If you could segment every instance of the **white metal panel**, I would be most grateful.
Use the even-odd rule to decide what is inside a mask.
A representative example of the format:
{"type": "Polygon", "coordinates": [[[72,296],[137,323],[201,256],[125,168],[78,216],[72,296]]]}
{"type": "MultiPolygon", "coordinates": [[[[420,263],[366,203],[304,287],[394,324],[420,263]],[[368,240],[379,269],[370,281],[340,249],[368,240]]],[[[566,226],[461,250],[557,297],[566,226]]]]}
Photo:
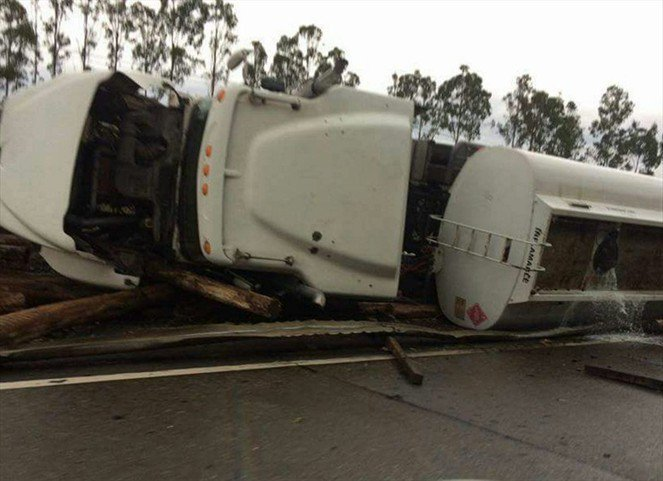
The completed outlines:
{"type": "Polygon", "coordinates": [[[201,252],[211,262],[222,265],[228,265],[234,262],[232,246],[227,246],[224,237],[224,222],[223,211],[226,173],[226,166],[229,150],[231,131],[234,119],[234,114],[238,98],[249,94],[251,89],[245,85],[230,84],[223,90],[224,94],[216,96],[209,111],[199,153],[197,181],[197,207],[199,236],[201,252]],[[204,183],[210,187],[206,195],[203,195],[202,190],[204,183]],[[205,164],[209,165],[209,170],[206,176],[202,170],[205,164]],[[206,241],[211,247],[211,251],[206,253],[205,246],[206,241]],[[210,156],[206,155],[209,147],[210,156]]]}
{"type": "Polygon", "coordinates": [[[46,247],[42,247],[41,254],[48,264],[57,272],[69,278],[82,282],[117,289],[128,289],[139,285],[140,278],[116,273],[112,266],[97,258],[88,254],[83,256],[84,253],[72,253],[46,247]]]}
{"type": "Polygon", "coordinates": [[[11,231],[37,243],[66,250],[74,250],[74,241],[63,232],[64,217],[68,208],[74,167],[81,135],[89,107],[99,82],[108,78],[108,71],[74,75],[65,75],[26,90],[7,99],[0,128],[0,146],[2,150],[0,161],[0,224],[11,231]]]}
{"type": "Polygon", "coordinates": [[[251,102],[248,92],[239,96],[235,106],[224,115],[233,114],[230,136],[214,111],[227,103],[232,90],[228,89],[224,101],[215,105],[210,113],[210,127],[204,135],[215,153],[218,147],[228,149],[220,169],[216,163],[224,154],[223,149],[218,159],[212,153],[211,170],[221,172],[210,176],[208,195],[198,194],[201,242],[211,241],[209,260],[242,268],[295,273],[314,287],[328,293],[363,296],[390,297],[396,295],[398,281],[410,163],[412,103],[339,86],[314,99],[295,99],[300,108],[292,109],[293,97],[270,93],[267,101],[251,102]]]}

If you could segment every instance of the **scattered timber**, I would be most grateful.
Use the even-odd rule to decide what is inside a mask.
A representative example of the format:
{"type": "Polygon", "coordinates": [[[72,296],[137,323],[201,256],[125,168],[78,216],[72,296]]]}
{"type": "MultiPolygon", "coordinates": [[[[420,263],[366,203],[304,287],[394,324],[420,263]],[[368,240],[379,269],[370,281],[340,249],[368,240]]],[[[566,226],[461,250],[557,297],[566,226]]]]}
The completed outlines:
{"type": "Polygon", "coordinates": [[[25,298],[27,305],[33,306],[46,303],[71,300],[102,293],[101,289],[76,282],[59,275],[45,274],[36,274],[16,271],[10,272],[0,273],[0,292],[17,292],[22,294],[25,298]]]}
{"type": "Polygon", "coordinates": [[[400,344],[393,336],[388,336],[386,346],[395,358],[399,369],[406,378],[410,384],[417,385],[421,385],[423,381],[423,375],[414,368],[411,361],[407,356],[400,344]]]}
{"type": "Polygon", "coordinates": [[[18,292],[0,291],[0,314],[8,313],[23,309],[25,308],[26,301],[25,297],[22,293],[18,292]]]}
{"type": "Polygon", "coordinates": [[[155,278],[173,285],[179,288],[202,296],[208,299],[232,306],[270,319],[277,317],[281,311],[281,304],[277,299],[223,283],[202,275],[184,269],[165,266],[157,263],[149,265],[148,271],[151,276],[155,278]]]}
{"type": "Polygon", "coordinates": [[[168,285],[155,285],[142,288],[105,294],[36,307],[6,314],[0,316],[0,345],[9,344],[13,345],[38,338],[53,330],[91,322],[111,319],[128,312],[166,301],[174,296],[174,290],[168,285]]]}
{"type": "Polygon", "coordinates": [[[392,302],[357,302],[357,308],[362,314],[369,315],[388,315],[400,319],[414,319],[433,318],[440,315],[440,311],[438,306],[429,304],[412,304],[392,302]]]}
{"type": "Polygon", "coordinates": [[[625,369],[623,368],[618,369],[614,367],[610,366],[593,365],[587,364],[585,367],[585,372],[590,375],[635,385],[658,391],[663,391],[663,369],[649,367],[645,370],[631,366],[625,369]]]}

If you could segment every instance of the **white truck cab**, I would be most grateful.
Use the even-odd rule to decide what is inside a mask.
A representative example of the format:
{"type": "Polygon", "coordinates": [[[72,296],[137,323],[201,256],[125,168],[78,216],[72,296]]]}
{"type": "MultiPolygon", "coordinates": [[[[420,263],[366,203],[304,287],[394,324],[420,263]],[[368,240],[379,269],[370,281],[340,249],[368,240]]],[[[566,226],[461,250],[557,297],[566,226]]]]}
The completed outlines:
{"type": "Polygon", "coordinates": [[[43,246],[43,257],[60,273],[79,280],[119,288],[139,284],[144,253],[154,251],[186,261],[239,269],[289,274],[326,293],[387,298],[397,294],[410,163],[412,104],[403,100],[338,86],[313,99],[228,84],[213,98],[169,108],[143,94],[164,87],[164,80],[133,74],[85,73],[64,76],[10,98],[4,111],[0,141],[2,148],[0,213],[2,226],[43,246]]]}

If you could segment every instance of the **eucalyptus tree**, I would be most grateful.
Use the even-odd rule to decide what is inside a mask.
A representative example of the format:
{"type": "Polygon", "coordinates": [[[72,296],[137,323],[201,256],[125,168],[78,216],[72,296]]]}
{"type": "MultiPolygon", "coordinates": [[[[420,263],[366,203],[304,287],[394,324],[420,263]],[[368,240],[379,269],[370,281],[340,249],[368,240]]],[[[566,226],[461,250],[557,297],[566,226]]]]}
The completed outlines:
{"type": "Polygon", "coordinates": [[[97,31],[96,27],[99,16],[100,9],[98,0],[78,0],[76,4],[83,18],[83,26],[82,44],[79,49],[79,54],[83,70],[90,70],[90,57],[92,53],[97,46],[97,31]]]}
{"type": "Polygon", "coordinates": [[[661,165],[662,145],[659,141],[658,136],[658,127],[656,123],[652,124],[648,129],[634,120],[628,130],[628,144],[626,160],[628,170],[632,170],[637,173],[642,173],[652,175],[657,167],[661,165]]]}
{"type": "Polygon", "coordinates": [[[137,2],[131,5],[130,14],[132,21],[132,29],[129,38],[132,48],[132,60],[134,68],[150,74],[156,73],[160,73],[166,58],[165,27],[159,12],[151,7],[140,2],[137,2]]]}
{"type": "Polygon", "coordinates": [[[462,138],[469,141],[480,138],[481,133],[481,126],[484,121],[491,113],[491,107],[490,102],[491,94],[483,88],[483,80],[478,74],[471,72],[468,66],[461,65],[459,74],[448,79],[438,88],[435,100],[437,104],[434,119],[439,128],[450,132],[455,144],[462,138]]]}
{"type": "Polygon", "coordinates": [[[126,0],[102,0],[101,7],[105,17],[103,24],[105,37],[107,41],[107,65],[110,70],[117,71],[122,58],[125,46],[133,27],[131,13],[126,0]]]}
{"type": "Polygon", "coordinates": [[[242,72],[244,84],[254,88],[259,87],[262,80],[267,74],[266,71],[266,66],[268,59],[265,49],[261,42],[257,41],[252,41],[253,53],[249,60],[245,62],[242,72]]]}
{"type": "Polygon", "coordinates": [[[299,47],[299,39],[298,34],[293,36],[282,35],[277,43],[275,52],[270,69],[270,74],[282,81],[287,92],[292,91],[306,79],[306,69],[304,63],[304,56],[299,47]]]}
{"type": "Polygon", "coordinates": [[[607,88],[601,98],[598,110],[598,118],[591,123],[590,133],[595,139],[592,153],[596,162],[600,165],[616,168],[628,167],[626,157],[631,146],[629,129],[626,122],[634,110],[634,104],[629,98],[629,93],[615,84],[607,88]]]}
{"type": "Polygon", "coordinates": [[[440,128],[432,122],[436,115],[436,103],[435,99],[436,95],[436,82],[429,76],[423,76],[419,70],[416,70],[412,73],[400,75],[394,73],[392,76],[392,84],[388,89],[388,94],[392,96],[408,99],[413,101],[415,105],[415,114],[414,123],[417,128],[417,140],[428,139],[433,139],[440,128]]]}
{"type": "Polygon", "coordinates": [[[507,107],[504,122],[496,124],[498,131],[504,139],[506,144],[512,147],[580,160],[584,145],[583,130],[581,126],[576,104],[572,102],[566,102],[559,96],[553,96],[542,90],[538,90],[533,87],[532,80],[528,74],[517,78],[515,90],[502,97],[507,107]]]}
{"type": "Polygon", "coordinates": [[[164,75],[173,82],[181,83],[185,77],[190,76],[203,61],[197,56],[204,41],[204,30],[209,14],[209,8],[203,0],[161,0],[160,14],[165,25],[166,55],[166,68],[164,75]]]}
{"type": "Polygon", "coordinates": [[[30,66],[32,70],[32,84],[36,84],[40,78],[39,71],[39,65],[43,59],[40,47],[39,33],[40,29],[40,4],[39,0],[31,0],[33,18],[32,19],[32,24],[34,35],[34,40],[31,45],[32,56],[30,62],[30,66]]]}
{"type": "Polygon", "coordinates": [[[209,40],[210,54],[209,76],[210,80],[210,95],[213,95],[218,82],[227,82],[228,72],[226,65],[226,60],[230,53],[231,46],[235,43],[237,38],[234,33],[234,29],[237,24],[237,18],[234,12],[233,5],[223,0],[215,0],[210,6],[209,19],[211,26],[211,32],[209,40]]]}
{"type": "Polygon", "coordinates": [[[27,68],[29,61],[28,55],[30,46],[34,43],[35,39],[33,28],[26,11],[22,4],[16,0],[0,0],[0,76],[4,89],[5,97],[10,93],[10,85],[16,88],[22,85],[28,78],[27,68]]]}
{"type": "Polygon", "coordinates": [[[304,25],[300,26],[296,37],[298,47],[301,53],[302,69],[303,78],[299,80],[304,81],[313,76],[316,70],[318,60],[320,54],[319,49],[322,37],[322,29],[312,24],[310,25],[304,25]]]}
{"type": "Polygon", "coordinates": [[[48,68],[53,78],[62,71],[62,62],[70,57],[70,53],[68,49],[71,42],[70,38],[63,32],[63,23],[71,12],[73,7],[73,0],[48,0],[50,6],[53,14],[47,19],[44,25],[46,36],[45,44],[49,52],[50,60],[48,68]]]}

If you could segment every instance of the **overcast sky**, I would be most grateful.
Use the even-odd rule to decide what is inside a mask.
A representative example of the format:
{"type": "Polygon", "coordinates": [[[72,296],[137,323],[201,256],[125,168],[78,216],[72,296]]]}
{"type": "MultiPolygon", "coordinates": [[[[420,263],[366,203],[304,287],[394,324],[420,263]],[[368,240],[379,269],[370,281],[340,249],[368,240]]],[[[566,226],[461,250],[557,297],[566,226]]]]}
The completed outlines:
{"type": "MultiPolygon", "coordinates": [[[[499,118],[503,111],[501,97],[514,87],[516,77],[524,73],[532,75],[536,87],[578,103],[585,127],[595,117],[600,96],[610,84],[618,84],[627,90],[636,105],[635,117],[642,122],[663,124],[663,1],[512,1],[459,2],[443,1],[279,1],[237,0],[233,2],[238,19],[238,48],[249,46],[252,40],[260,40],[271,54],[281,34],[292,34],[302,24],[315,24],[323,30],[323,48],[339,47],[345,50],[351,69],[360,75],[362,89],[385,93],[393,72],[404,73],[418,69],[440,81],[454,75],[461,64],[466,64],[483,77],[486,89],[493,93],[494,116],[499,118]]],[[[186,88],[203,94],[206,84],[202,78],[188,80],[186,88]]],[[[92,59],[95,67],[104,67],[105,49],[102,44],[92,59]]],[[[80,32],[81,18],[75,13],[67,23],[67,30],[80,32]]],[[[79,68],[78,58],[72,58],[67,70],[79,68]]],[[[124,67],[130,67],[129,55],[125,55],[124,67]]],[[[78,42],[72,31],[73,46],[78,42]]],[[[147,1],[157,7],[158,0],[147,1]]],[[[27,7],[30,0],[22,0],[27,7]]]]}

